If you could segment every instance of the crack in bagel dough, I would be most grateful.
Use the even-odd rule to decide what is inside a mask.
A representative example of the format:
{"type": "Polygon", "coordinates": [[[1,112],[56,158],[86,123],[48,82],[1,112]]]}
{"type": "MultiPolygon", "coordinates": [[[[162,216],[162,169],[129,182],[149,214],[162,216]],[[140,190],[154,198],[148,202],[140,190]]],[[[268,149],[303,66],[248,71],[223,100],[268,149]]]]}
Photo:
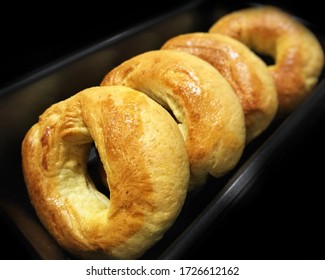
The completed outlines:
{"type": "Polygon", "coordinates": [[[38,123],[34,124],[27,133],[22,144],[22,155],[24,176],[30,198],[38,216],[43,224],[62,247],[78,258],[97,259],[134,259],[139,257],[159,240],[174,222],[180,212],[188,190],[189,178],[189,165],[185,143],[176,123],[165,109],[141,92],[122,86],[98,87],[86,89],[63,101],[52,105],[40,117],[38,123]],[[110,193],[110,200],[98,191],[87,173],[87,165],[90,149],[94,142],[106,172],[110,193]]]}
{"type": "Polygon", "coordinates": [[[258,136],[270,125],[276,114],[278,107],[278,103],[277,94],[274,81],[265,63],[253,52],[246,46],[237,40],[225,35],[214,33],[209,33],[197,32],[195,33],[182,34],[171,38],[165,42],[161,49],[172,49],[187,52],[203,59],[215,67],[230,84],[239,98],[245,114],[246,134],[246,142],[249,143],[258,136]]]}
{"type": "Polygon", "coordinates": [[[226,14],[216,21],[209,29],[209,33],[220,33],[231,37],[240,41],[258,53],[270,56],[274,59],[274,65],[269,65],[268,67],[275,81],[279,101],[278,116],[281,117],[286,116],[302,103],[306,97],[317,83],[324,64],[324,53],[321,45],[314,33],[292,15],[276,7],[267,5],[261,5],[239,10],[226,14]]]}
{"type": "Polygon", "coordinates": [[[164,107],[172,112],[179,123],[179,127],[185,140],[189,157],[191,174],[190,183],[190,189],[203,185],[206,181],[208,174],[217,177],[222,176],[234,168],[238,162],[245,146],[245,140],[246,134],[244,114],[239,99],[229,84],[216,68],[202,59],[190,54],[173,50],[154,50],[137,55],[122,63],[107,73],[101,83],[102,86],[109,85],[121,85],[128,86],[145,93],[164,107]]]}

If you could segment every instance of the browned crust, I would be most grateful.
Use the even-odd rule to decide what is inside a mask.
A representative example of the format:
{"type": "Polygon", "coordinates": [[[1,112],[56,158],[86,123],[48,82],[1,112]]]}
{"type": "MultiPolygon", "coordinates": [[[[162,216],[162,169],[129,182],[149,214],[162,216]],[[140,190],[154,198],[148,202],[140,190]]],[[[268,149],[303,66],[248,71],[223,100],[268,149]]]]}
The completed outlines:
{"type": "Polygon", "coordinates": [[[191,186],[202,185],[205,181],[208,173],[217,177],[225,174],[235,166],[241,156],[245,143],[245,127],[244,114],[238,98],[229,84],[212,65],[193,55],[173,50],[157,50],[143,53],[124,62],[108,73],[104,78],[101,85],[125,85],[143,92],[173,112],[179,123],[187,146],[191,170],[191,186]]]}
{"type": "Polygon", "coordinates": [[[169,39],[160,49],[172,49],[187,52],[203,59],[215,67],[226,79],[230,84],[239,98],[245,114],[246,128],[247,135],[246,138],[247,143],[251,141],[263,132],[269,125],[273,119],[277,111],[278,102],[274,82],[264,62],[243,44],[233,38],[221,34],[205,33],[198,32],[196,33],[182,34],[169,39]]]}
{"type": "Polygon", "coordinates": [[[30,197],[37,214],[44,225],[63,248],[80,258],[94,258],[131,259],[139,257],[160,238],[175,220],[182,207],[187,191],[189,176],[189,169],[186,148],[178,127],[169,113],[142,93],[122,86],[114,87],[96,87],[87,89],[66,100],[53,105],[42,114],[39,121],[27,133],[22,144],[22,155],[24,176],[30,197]],[[87,173],[87,162],[90,146],[94,140],[107,175],[110,192],[110,201],[97,191],[87,173]],[[165,154],[172,149],[173,153],[165,154]]]}
{"type": "Polygon", "coordinates": [[[214,23],[208,31],[212,33],[221,33],[237,39],[259,53],[274,56],[275,64],[269,67],[275,81],[278,94],[279,104],[279,115],[286,115],[295,109],[305,98],[318,81],[321,72],[324,64],[324,57],[323,50],[316,36],[300,22],[291,15],[276,7],[270,6],[258,6],[237,11],[227,14],[214,23]]]}

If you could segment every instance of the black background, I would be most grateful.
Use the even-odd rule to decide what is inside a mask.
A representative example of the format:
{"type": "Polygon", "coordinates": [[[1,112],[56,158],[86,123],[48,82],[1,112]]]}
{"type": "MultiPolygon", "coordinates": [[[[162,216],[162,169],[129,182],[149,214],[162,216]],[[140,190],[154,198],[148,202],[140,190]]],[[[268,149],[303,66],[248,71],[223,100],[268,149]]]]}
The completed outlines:
{"type": "MultiPolygon", "coordinates": [[[[1,10],[0,24],[1,36],[1,47],[0,88],[13,82],[25,74],[36,69],[53,60],[68,54],[82,47],[132,26],[144,20],[153,18],[166,11],[171,10],[189,1],[184,0],[166,1],[146,1],[141,0],[129,2],[118,1],[113,4],[95,1],[71,6],[66,3],[54,2],[35,3],[29,2],[17,4],[16,2],[7,3],[1,10]]],[[[324,28],[322,9],[320,1],[274,1],[255,1],[256,2],[277,5],[293,11],[297,15],[316,25],[320,28],[324,28]]],[[[233,6],[254,1],[235,1],[231,0],[226,2],[233,6]]]]}
{"type": "MultiPolygon", "coordinates": [[[[203,259],[325,259],[325,231],[323,226],[325,213],[325,198],[323,189],[325,185],[323,178],[325,151],[324,145],[325,141],[323,125],[324,116],[303,130],[281,154],[263,178],[258,183],[253,193],[228,214],[228,218],[210,230],[188,253],[186,258],[203,259]]],[[[25,75],[73,51],[147,19],[153,18],[163,12],[172,9],[187,1],[161,2],[136,1],[131,3],[115,3],[90,1],[85,4],[78,3],[75,7],[55,2],[47,2],[35,4],[29,2],[25,4],[9,3],[1,9],[1,55],[0,89],[20,79],[25,75]]],[[[319,30],[325,32],[321,1],[284,1],[259,1],[259,3],[269,3],[284,7],[317,26],[319,30]]],[[[1,259],[25,259],[32,258],[27,250],[22,247],[11,228],[4,221],[0,219],[1,239],[3,248],[0,252],[1,259]],[[10,244],[10,250],[5,250],[6,244],[10,244]]],[[[236,3],[241,1],[229,1],[229,5],[236,3]]]]}

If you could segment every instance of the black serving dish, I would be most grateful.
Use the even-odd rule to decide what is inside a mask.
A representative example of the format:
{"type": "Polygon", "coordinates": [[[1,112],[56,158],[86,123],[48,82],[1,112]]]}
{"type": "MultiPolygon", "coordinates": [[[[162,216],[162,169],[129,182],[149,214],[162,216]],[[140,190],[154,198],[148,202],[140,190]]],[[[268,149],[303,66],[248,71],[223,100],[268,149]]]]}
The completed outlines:
{"type": "MultiPolygon", "coordinates": [[[[247,146],[238,166],[222,178],[210,178],[204,187],[189,193],[181,213],[175,223],[160,241],[145,254],[141,259],[243,259],[324,258],[325,254],[321,223],[325,207],[321,168],[325,150],[322,144],[324,139],[322,125],[325,118],[325,82],[323,74],[319,83],[305,102],[284,120],[276,121],[259,137],[247,146]]],[[[2,183],[0,189],[0,211],[2,223],[5,228],[5,238],[11,238],[15,244],[9,244],[8,258],[39,259],[69,259],[74,258],[58,246],[39,222],[29,201],[21,172],[21,142],[26,132],[37,120],[39,115],[49,106],[72,95],[85,88],[97,85],[108,71],[123,61],[137,54],[150,50],[157,49],[168,39],[179,34],[196,31],[206,31],[220,16],[233,10],[252,5],[266,4],[267,2],[252,3],[243,1],[190,1],[184,4],[106,37],[102,37],[91,44],[78,48],[18,79],[0,89],[0,122],[1,139],[0,146],[2,183]]],[[[276,4],[294,14],[313,30],[324,46],[323,30],[308,17],[304,18],[302,13],[276,2],[276,4]]]]}

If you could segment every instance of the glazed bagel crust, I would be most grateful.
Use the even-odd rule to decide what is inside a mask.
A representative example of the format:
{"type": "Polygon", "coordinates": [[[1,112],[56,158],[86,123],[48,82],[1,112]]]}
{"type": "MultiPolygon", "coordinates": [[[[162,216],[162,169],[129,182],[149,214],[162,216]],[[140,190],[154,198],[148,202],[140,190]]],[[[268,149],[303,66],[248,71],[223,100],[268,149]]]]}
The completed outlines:
{"type": "Polygon", "coordinates": [[[283,116],[294,110],[305,98],[318,81],[320,75],[324,64],[324,56],[322,47],[316,36],[304,25],[291,15],[276,7],[270,6],[259,6],[248,8],[229,13],[219,19],[210,27],[209,32],[214,33],[220,33],[234,38],[242,42],[255,51],[262,54],[268,55],[274,58],[275,64],[268,66],[275,81],[278,94],[279,104],[279,110],[278,114],[283,116]]]}
{"type": "Polygon", "coordinates": [[[226,79],[230,84],[239,98],[245,114],[246,130],[246,143],[250,142],[264,131],[272,121],[277,112],[278,104],[276,88],[272,77],[265,63],[254,53],[250,49],[240,42],[226,35],[198,32],[179,35],[168,40],[160,49],[172,49],[187,52],[203,59],[213,65],[226,79]]]}
{"type": "Polygon", "coordinates": [[[121,85],[128,86],[145,93],[173,113],[178,122],[186,143],[190,164],[191,173],[190,188],[204,184],[208,174],[218,177],[230,171],[238,162],[242,154],[245,144],[245,125],[244,114],[238,98],[229,84],[213,66],[205,61],[191,54],[174,50],[154,50],[133,57],[110,71],[104,78],[101,85],[121,85]]]}
{"type": "Polygon", "coordinates": [[[114,259],[134,259],[139,257],[158,240],[159,240],[175,220],[181,209],[187,192],[189,177],[189,167],[185,143],[175,121],[165,109],[142,93],[126,87],[114,86],[110,87],[95,87],[83,90],[68,99],[52,105],[40,116],[39,120],[27,133],[22,144],[23,171],[29,195],[37,214],[44,225],[61,246],[78,258],[97,259],[105,258],[114,259]],[[89,152],[94,141],[107,175],[110,194],[109,199],[98,191],[87,172],[87,163],[89,152]]]}

